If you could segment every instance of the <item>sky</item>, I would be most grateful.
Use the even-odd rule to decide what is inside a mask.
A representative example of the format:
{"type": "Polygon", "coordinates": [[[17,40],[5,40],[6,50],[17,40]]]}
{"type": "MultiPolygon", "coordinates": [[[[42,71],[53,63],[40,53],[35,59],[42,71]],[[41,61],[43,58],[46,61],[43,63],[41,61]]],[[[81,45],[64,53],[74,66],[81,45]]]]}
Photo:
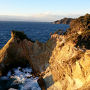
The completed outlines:
{"type": "Polygon", "coordinates": [[[8,21],[8,20],[11,21],[52,21],[63,18],[64,17],[71,17],[75,18],[81,16],[81,15],[85,15],[86,13],[90,13],[90,0],[0,0],[0,20],[5,21],[3,20],[8,21]]]}

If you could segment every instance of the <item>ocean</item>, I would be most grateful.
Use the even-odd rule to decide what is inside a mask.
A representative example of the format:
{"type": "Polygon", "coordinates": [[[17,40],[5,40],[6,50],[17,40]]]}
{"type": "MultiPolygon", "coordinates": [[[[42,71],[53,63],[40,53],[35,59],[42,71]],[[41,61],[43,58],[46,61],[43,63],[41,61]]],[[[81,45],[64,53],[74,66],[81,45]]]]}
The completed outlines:
{"type": "MultiPolygon", "coordinates": [[[[0,21],[0,48],[2,48],[7,42],[9,40],[11,36],[11,31],[14,30],[20,31],[24,31],[24,32],[30,39],[36,41],[34,40],[39,40],[41,42],[45,42],[50,38],[50,34],[51,32],[53,33],[59,29],[61,29],[65,31],[68,27],[69,29],[69,25],[59,24],[54,24],[46,22],[13,22],[9,21],[11,22],[5,21],[7,22],[3,21],[0,21]]],[[[41,90],[41,89],[37,81],[38,79],[38,77],[33,77],[31,73],[32,73],[32,68],[28,67],[24,68],[19,67],[17,68],[13,68],[13,74],[12,71],[9,71],[6,76],[4,76],[0,77],[0,90],[15,90],[13,89],[18,90],[41,90]]]]}
{"type": "Polygon", "coordinates": [[[24,31],[24,33],[29,37],[27,38],[31,38],[29,39],[36,41],[34,40],[39,40],[41,42],[46,42],[50,37],[50,33],[52,32],[53,33],[59,29],[66,30],[69,26],[70,25],[58,24],[53,24],[49,22],[20,22],[12,21],[14,22],[10,21],[0,21],[0,48],[2,48],[7,42],[10,38],[11,36],[11,31],[14,30],[20,31],[24,31]]]}

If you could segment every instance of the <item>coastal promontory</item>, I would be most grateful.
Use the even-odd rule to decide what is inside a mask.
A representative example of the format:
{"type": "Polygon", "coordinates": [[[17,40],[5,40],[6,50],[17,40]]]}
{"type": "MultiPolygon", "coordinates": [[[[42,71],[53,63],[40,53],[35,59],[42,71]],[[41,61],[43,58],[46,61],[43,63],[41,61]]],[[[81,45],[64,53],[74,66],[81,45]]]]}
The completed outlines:
{"type": "Polygon", "coordinates": [[[62,18],[64,19],[54,21],[54,22],[51,23],[56,24],[68,24],[69,25],[72,20],[75,20],[71,18],[62,18]]]}
{"type": "MultiPolygon", "coordinates": [[[[62,35],[56,34],[51,35],[51,37],[46,43],[42,43],[38,41],[33,41],[29,39],[28,38],[23,32],[16,31],[12,31],[11,34],[11,38],[6,44],[0,51],[0,76],[4,75],[12,68],[17,67],[19,66],[24,67],[28,64],[33,69],[34,73],[35,74],[39,76],[39,80],[38,81],[42,89],[43,90],[90,90],[90,14],[86,14],[86,15],[73,20],[71,18],[70,21],[70,28],[65,31],[62,35]]],[[[68,20],[66,24],[69,24],[69,22],[68,20]]]]}

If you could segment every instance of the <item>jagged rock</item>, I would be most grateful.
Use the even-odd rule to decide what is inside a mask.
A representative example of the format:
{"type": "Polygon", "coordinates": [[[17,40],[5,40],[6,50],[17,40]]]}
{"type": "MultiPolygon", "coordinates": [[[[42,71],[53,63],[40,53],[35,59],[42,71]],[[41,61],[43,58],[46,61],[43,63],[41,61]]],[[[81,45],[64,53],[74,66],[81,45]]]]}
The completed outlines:
{"type": "MultiPolygon", "coordinates": [[[[63,46],[62,46],[59,40],[60,39],[57,39],[57,43],[56,46],[53,51],[49,61],[50,65],[51,75],[53,76],[54,84],[49,87],[48,90],[53,90],[52,88],[54,87],[54,90],[76,90],[76,89],[81,90],[89,90],[90,88],[90,67],[89,69],[90,63],[90,30],[89,26],[90,20],[90,14],[86,14],[86,15],[76,19],[77,20],[72,21],[69,29],[71,31],[67,31],[66,34],[67,35],[64,35],[62,40],[61,42],[64,41],[63,44],[64,42],[63,46]],[[83,38],[81,39],[77,38],[81,35],[83,38]],[[86,47],[81,47],[81,45],[83,45],[86,47]],[[77,47],[77,42],[78,44],[79,47],[77,47]],[[77,32],[82,32],[80,33],[77,32]]],[[[60,36],[58,37],[56,38],[58,38],[62,37],[60,36]]]]}
{"type": "Polygon", "coordinates": [[[11,38],[7,43],[0,51],[0,69],[3,73],[4,74],[5,73],[10,69],[14,67],[21,66],[26,66],[28,62],[28,61],[30,58],[29,54],[31,53],[31,49],[33,44],[31,41],[27,40],[27,38],[22,36],[25,36],[24,33],[16,31],[17,32],[13,31],[11,33],[11,38]],[[21,35],[20,37],[18,36],[21,35]]]}
{"type": "Polygon", "coordinates": [[[51,52],[53,49],[53,47],[51,47],[52,43],[56,41],[50,40],[48,40],[47,43],[41,43],[37,41],[35,42],[33,42],[27,38],[25,34],[22,32],[16,31],[12,31],[11,34],[11,38],[7,43],[0,51],[0,73],[1,75],[4,74],[10,69],[18,66],[23,66],[21,67],[28,65],[26,64],[30,64],[34,71],[37,72],[41,72],[45,70],[49,65],[49,58],[51,54],[51,52]]]}

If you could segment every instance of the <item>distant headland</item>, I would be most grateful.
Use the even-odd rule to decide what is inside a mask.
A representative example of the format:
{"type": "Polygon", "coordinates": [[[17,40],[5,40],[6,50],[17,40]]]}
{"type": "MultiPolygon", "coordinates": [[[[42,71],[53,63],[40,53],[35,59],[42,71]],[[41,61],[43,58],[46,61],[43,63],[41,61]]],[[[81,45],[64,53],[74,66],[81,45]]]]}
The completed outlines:
{"type": "Polygon", "coordinates": [[[71,18],[62,18],[64,19],[54,21],[54,22],[51,23],[55,24],[70,24],[71,21],[75,19],[71,18]]]}

